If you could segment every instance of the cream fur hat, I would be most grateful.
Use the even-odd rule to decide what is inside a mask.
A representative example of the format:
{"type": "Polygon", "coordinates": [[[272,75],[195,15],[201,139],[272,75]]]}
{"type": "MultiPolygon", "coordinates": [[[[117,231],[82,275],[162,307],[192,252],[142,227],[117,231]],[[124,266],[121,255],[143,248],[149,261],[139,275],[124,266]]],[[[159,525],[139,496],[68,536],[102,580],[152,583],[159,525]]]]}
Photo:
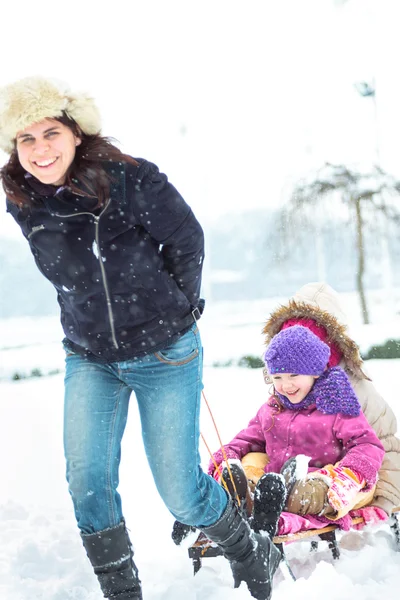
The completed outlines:
{"type": "Polygon", "coordinates": [[[0,148],[10,155],[14,149],[14,141],[18,132],[35,123],[40,122],[46,118],[60,117],[64,113],[75,121],[83,132],[89,135],[93,135],[99,133],[101,129],[101,120],[99,112],[92,97],[84,93],[71,93],[67,85],[57,80],[49,79],[39,76],[22,79],[0,89],[0,148]]]}

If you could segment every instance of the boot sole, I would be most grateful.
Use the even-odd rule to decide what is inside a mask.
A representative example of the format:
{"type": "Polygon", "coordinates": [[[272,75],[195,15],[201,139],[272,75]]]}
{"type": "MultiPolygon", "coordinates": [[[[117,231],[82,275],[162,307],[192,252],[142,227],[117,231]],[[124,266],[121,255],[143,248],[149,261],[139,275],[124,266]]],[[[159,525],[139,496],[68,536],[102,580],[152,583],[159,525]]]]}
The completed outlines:
{"type": "Polygon", "coordinates": [[[281,477],[274,474],[265,474],[260,479],[257,484],[254,495],[254,502],[252,527],[255,532],[266,531],[272,539],[276,533],[279,517],[285,505],[286,497],[286,488],[284,482],[281,477]]]}

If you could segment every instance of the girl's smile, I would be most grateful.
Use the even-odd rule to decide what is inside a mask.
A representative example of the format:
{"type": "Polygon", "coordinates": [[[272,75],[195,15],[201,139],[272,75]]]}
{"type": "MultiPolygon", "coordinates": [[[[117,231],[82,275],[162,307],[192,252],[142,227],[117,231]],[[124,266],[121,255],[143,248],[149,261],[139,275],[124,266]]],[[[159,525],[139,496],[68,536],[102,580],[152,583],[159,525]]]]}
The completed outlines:
{"type": "Polygon", "coordinates": [[[296,404],[300,403],[308,394],[311,390],[315,382],[318,377],[316,376],[288,373],[277,373],[270,376],[275,388],[278,393],[283,395],[290,400],[291,403],[296,404]]]}

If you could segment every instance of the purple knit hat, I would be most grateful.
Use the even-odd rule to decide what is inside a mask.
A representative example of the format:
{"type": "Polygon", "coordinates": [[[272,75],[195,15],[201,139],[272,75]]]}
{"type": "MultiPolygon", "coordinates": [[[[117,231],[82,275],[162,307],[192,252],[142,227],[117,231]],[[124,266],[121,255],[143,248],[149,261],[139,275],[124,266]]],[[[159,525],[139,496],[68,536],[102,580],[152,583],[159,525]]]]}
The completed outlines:
{"type": "Polygon", "coordinates": [[[320,376],[324,371],[328,363],[330,352],[329,346],[323,342],[313,333],[308,328],[298,325],[282,330],[274,336],[264,355],[264,360],[269,374],[284,373],[288,373],[320,376]]]}

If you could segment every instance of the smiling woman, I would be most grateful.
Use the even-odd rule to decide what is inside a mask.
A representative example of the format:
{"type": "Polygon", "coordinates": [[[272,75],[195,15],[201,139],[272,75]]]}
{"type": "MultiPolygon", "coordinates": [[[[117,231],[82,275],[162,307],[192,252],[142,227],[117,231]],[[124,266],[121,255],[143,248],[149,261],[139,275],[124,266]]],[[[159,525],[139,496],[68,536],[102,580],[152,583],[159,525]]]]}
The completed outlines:
{"type": "Polygon", "coordinates": [[[66,175],[75,157],[76,147],[81,144],[81,138],[74,134],[72,130],[62,123],[53,119],[46,119],[41,122],[33,124],[16,134],[16,147],[20,164],[26,171],[43,183],[55,185],[63,185],[66,179],[66,175]]]}
{"type": "Polygon", "coordinates": [[[142,591],[125,522],[118,488],[121,445],[132,391],[138,403],[146,454],[158,490],[169,511],[181,521],[202,529],[221,548],[231,564],[236,586],[245,580],[254,598],[270,598],[272,576],[281,557],[270,540],[252,532],[234,503],[216,481],[204,473],[199,463],[199,409],[202,384],[202,347],[198,324],[204,305],[200,292],[204,247],[203,231],[189,206],[156,165],[124,154],[100,133],[100,118],[92,97],[72,92],[63,84],[39,77],[25,79],[0,90],[0,147],[11,155],[0,174],[7,197],[7,207],[29,244],[40,272],[54,285],[60,307],[66,355],[64,439],[68,483],[83,543],[105,597],[121,600],[142,600],[142,591]]]}
{"type": "Polygon", "coordinates": [[[32,207],[33,198],[31,186],[36,182],[54,186],[65,185],[74,193],[88,195],[97,199],[96,207],[101,207],[109,196],[110,179],[102,165],[105,161],[121,161],[138,167],[138,162],[131,157],[123,153],[106,138],[100,135],[101,123],[100,115],[93,98],[84,93],[71,93],[65,83],[33,76],[17,82],[0,90],[0,148],[10,155],[9,162],[1,169],[1,176],[8,200],[19,207],[32,207]]]}

